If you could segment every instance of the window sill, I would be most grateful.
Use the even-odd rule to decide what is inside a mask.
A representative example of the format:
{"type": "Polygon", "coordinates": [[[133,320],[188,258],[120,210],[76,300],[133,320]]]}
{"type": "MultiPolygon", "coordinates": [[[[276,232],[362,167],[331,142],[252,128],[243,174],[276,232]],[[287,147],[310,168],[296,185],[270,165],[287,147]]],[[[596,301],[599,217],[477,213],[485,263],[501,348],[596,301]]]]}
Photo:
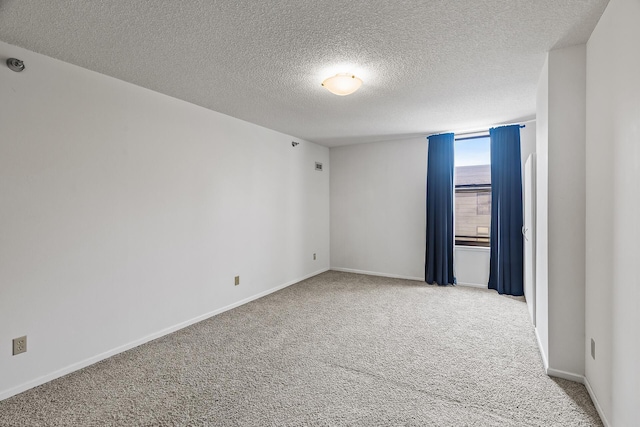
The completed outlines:
{"type": "Polygon", "coordinates": [[[459,250],[457,249],[464,250],[473,251],[486,252],[490,252],[490,247],[474,246],[458,245],[454,245],[454,250],[459,250]]]}

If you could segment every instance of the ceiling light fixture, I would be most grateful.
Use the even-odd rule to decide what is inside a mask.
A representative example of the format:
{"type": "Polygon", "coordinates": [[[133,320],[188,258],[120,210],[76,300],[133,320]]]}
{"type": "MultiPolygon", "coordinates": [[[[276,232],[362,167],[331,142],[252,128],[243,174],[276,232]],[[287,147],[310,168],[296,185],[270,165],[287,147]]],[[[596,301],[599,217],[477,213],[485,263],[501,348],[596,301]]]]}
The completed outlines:
{"type": "Polygon", "coordinates": [[[354,75],[347,73],[342,73],[326,79],[322,82],[322,86],[324,87],[332,93],[341,96],[343,96],[351,94],[358,90],[362,84],[362,80],[354,75]]]}

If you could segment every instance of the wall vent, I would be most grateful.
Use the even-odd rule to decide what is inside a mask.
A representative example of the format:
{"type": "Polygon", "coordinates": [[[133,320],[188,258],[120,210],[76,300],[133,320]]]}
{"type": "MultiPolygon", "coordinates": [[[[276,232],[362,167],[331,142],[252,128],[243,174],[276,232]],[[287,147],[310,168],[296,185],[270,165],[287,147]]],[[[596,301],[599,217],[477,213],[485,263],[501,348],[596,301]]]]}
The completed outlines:
{"type": "Polygon", "coordinates": [[[315,170],[318,171],[323,171],[323,167],[322,163],[319,162],[315,162],[315,170]]]}

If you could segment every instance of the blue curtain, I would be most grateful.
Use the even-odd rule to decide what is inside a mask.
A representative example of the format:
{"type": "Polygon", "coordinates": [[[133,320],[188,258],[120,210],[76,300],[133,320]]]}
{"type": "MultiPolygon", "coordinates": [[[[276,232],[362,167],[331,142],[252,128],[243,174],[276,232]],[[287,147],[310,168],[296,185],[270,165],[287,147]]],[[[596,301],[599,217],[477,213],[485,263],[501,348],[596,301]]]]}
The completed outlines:
{"type": "Polygon", "coordinates": [[[426,244],[425,281],[431,284],[436,283],[440,285],[455,284],[453,265],[454,226],[453,217],[454,173],[454,133],[428,136],[428,159],[426,205],[426,244]]]}
{"type": "Polygon", "coordinates": [[[505,294],[517,296],[523,295],[523,238],[522,234],[523,214],[521,160],[520,129],[518,124],[490,129],[491,169],[491,184],[492,190],[491,213],[490,250],[490,271],[488,287],[496,290],[501,294],[505,294]]]}

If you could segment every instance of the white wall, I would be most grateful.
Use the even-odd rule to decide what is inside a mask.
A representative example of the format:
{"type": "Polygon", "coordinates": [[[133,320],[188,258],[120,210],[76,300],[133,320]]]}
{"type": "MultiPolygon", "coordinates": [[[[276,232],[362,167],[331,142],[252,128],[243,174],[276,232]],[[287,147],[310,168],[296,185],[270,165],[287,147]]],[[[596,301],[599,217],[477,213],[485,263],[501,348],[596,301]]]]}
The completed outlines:
{"type": "Polygon", "coordinates": [[[488,284],[490,265],[490,248],[484,247],[462,246],[455,246],[454,251],[454,263],[456,280],[459,285],[487,288],[488,284]]]}
{"type": "Polygon", "coordinates": [[[530,154],[535,153],[536,150],[537,125],[536,121],[529,121],[531,122],[526,122],[525,127],[520,129],[521,145],[521,161],[523,182],[524,184],[524,166],[526,161],[530,154]]]}
{"type": "Polygon", "coordinates": [[[549,245],[548,249],[549,317],[549,368],[584,376],[584,314],[585,280],[585,141],[586,112],[585,107],[586,85],[586,45],[581,45],[549,52],[549,100],[548,161],[549,245]]]}
{"type": "Polygon", "coordinates": [[[549,353],[548,338],[549,333],[548,316],[548,184],[548,132],[549,110],[549,60],[548,55],[544,63],[538,83],[536,105],[537,112],[536,117],[536,203],[535,257],[536,297],[536,335],[540,348],[545,368],[548,368],[549,353]]]}
{"type": "Polygon", "coordinates": [[[427,139],[421,138],[331,148],[331,268],[424,280],[427,139]]]}
{"type": "Polygon", "coordinates": [[[537,265],[536,274],[538,334],[550,374],[580,381],[584,373],[584,325],[585,271],[584,235],[585,219],[585,147],[586,45],[579,45],[549,52],[540,82],[538,95],[537,194],[537,265]]]}
{"type": "Polygon", "coordinates": [[[12,56],[25,60],[26,70],[20,74],[0,66],[0,366],[0,399],[8,396],[253,297],[329,268],[329,149],[305,141],[293,149],[291,137],[0,42],[0,59],[12,56]],[[11,357],[11,339],[28,335],[28,353],[11,357]],[[314,161],[324,162],[325,172],[314,171],[314,161]],[[241,275],[241,286],[233,286],[234,275],[241,275]]]}
{"type": "Polygon", "coordinates": [[[640,228],[640,200],[638,188],[640,181],[640,51],[637,44],[640,39],[640,3],[636,0],[611,0],[587,44],[587,73],[586,178],[587,186],[586,209],[586,340],[584,348],[587,380],[605,416],[613,427],[637,425],[640,419],[640,335],[637,330],[640,323],[640,283],[638,279],[640,228]],[[596,360],[590,356],[590,338],[596,341],[596,360]]]}
{"type": "MultiPolygon", "coordinates": [[[[424,137],[410,139],[331,148],[331,267],[334,269],[424,280],[427,152],[428,142],[424,137]]],[[[455,247],[455,274],[459,284],[487,287],[489,260],[489,248],[455,247]]],[[[536,122],[528,122],[521,132],[521,147],[523,164],[529,154],[535,150],[536,122]]]]}

